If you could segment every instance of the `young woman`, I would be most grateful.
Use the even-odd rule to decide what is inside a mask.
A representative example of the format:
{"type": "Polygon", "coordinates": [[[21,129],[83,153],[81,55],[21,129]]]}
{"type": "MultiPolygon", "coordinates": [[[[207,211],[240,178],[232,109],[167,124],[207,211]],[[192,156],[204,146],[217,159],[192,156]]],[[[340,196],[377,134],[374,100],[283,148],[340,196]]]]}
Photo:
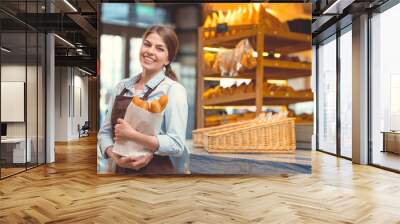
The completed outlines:
{"type": "Polygon", "coordinates": [[[188,173],[188,151],[185,145],[185,140],[188,111],[187,97],[185,88],[177,82],[177,78],[170,64],[174,59],[178,51],[178,38],[173,30],[164,26],[156,25],[149,28],[144,34],[139,57],[142,68],[142,72],[138,75],[128,79],[122,80],[116,87],[110,102],[108,111],[103,125],[99,131],[98,136],[99,147],[102,158],[111,158],[117,166],[116,173],[157,173],[161,174],[166,173],[188,173]],[[162,124],[157,136],[152,136],[146,135],[137,131],[121,118],[123,118],[127,107],[133,96],[137,96],[150,101],[157,99],[163,95],[168,95],[168,104],[164,111],[162,124]],[[129,140],[134,141],[146,147],[151,153],[150,155],[138,157],[122,157],[114,153],[112,149],[115,141],[121,140],[129,140]]]}

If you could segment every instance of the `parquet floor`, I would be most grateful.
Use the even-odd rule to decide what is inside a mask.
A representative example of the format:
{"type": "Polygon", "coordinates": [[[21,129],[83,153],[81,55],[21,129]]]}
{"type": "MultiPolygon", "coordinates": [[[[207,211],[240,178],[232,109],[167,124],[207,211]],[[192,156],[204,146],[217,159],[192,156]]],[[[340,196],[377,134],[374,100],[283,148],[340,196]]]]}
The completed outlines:
{"type": "Polygon", "coordinates": [[[96,176],[96,151],[94,138],[87,138],[68,144],[58,144],[56,152],[57,163],[43,166],[4,180],[0,182],[0,223],[172,223],[343,223],[400,223],[400,175],[368,166],[351,165],[351,162],[318,152],[313,152],[313,175],[301,175],[264,177],[234,176],[222,177],[204,176],[182,177],[158,177],[96,176]]]}

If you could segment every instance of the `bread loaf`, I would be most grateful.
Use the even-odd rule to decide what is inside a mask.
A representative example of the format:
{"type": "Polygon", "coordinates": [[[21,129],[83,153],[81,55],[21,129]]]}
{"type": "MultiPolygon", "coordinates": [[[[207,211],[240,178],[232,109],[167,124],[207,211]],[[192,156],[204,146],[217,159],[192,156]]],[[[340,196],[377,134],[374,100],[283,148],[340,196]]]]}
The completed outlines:
{"type": "Polygon", "coordinates": [[[158,113],[162,111],[161,106],[159,102],[159,100],[155,100],[151,102],[150,105],[149,111],[153,113],[158,113]]]}
{"type": "Polygon", "coordinates": [[[138,106],[145,110],[149,110],[149,105],[147,101],[140,100],[139,102],[140,103],[136,105],[138,106]]]}
{"type": "Polygon", "coordinates": [[[132,103],[133,103],[139,107],[140,107],[153,113],[159,113],[164,110],[168,102],[168,98],[165,94],[158,99],[159,100],[154,100],[150,103],[139,98],[140,97],[134,96],[132,99],[132,103]]]}
{"type": "Polygon", "coordinates": [[[134,96],[132,99],[132,103],[133,103],[139,107],[140,107],[145,110],[148,110],[149,109],[149,105],[148,105],[147,101],[144,101],[139,98],[140,97],[134,96]]]}
{"type": "Polygon", "coordinates": [[[160,97],[159,100],[158,99],[161,109],[162,112],[166,107],[168,102],[168,96],[164,95],[160,97]]]}
{"type": "Polygon", "coordinates": [[[139,97],[135,96],[132,98],[132,103],[136,105],[139,105],[139,102],[142,101],[139,97]]]}

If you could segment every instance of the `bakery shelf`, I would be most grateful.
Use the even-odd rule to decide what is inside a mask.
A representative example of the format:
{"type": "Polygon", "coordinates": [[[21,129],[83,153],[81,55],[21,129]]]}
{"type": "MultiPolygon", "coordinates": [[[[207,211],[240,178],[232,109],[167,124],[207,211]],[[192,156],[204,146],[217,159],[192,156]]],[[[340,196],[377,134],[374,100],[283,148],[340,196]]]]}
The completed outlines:
{"type": "Polygon", "coordinates": [[[204,100],[204,105],[207,106],[215,105],[222,106],[227,106],[246,105],[255,105],[255,94],[254,92],[252,93],[233,94],[229,96],[217,97],[204,100]]]}
{"type": "MultiPolygon", "coordinates": [[[[203,103],[204,106],[241,106],[245,105],[250,106],[255,106],[255,93],[242,93],[240,94],[233,94],[229,96],[216,97],[209,99],[205,99],[203,103]]],[[[307,97],[303,96],[292,96],[272,95],[268,95],[263,97],[263,105],[287,105],[302,102],[314,101],[312,96],[307,97]]]]}
{"type": "MultiPolygon", "coordinates": [[[[266,30],[264,36],[264,40],[265,50],[277,52],[285,54],[289,53],[302,51],[309,50],[311,42],[311,35],[304,34],[295,32],[286,31],[282,31],[266,30]]],[[[205,33],[210,34],[214,32],[215,36],[204,39],[203,46],[214,47],[234,48],[237,43],[242,39],[249,38],[249,39],[253,46],[255,46],[256,38],[257,33],[259,29],[259,25],[238,25],[229,27],[227,33],[217,33],[215,28],[200,28],[200,31],[203,35],[203,39],[205,33]],[[233,30],[235,30],[235,34],[231,34],[233,30]]]]}
{"type": "Polygon", "coordinates": [[[221,77],[219,73],[214,71],[207,69],[204,57],[205,47],[211,47],[234,48],[239,41],[248,38],[257,55],[263,55],[264,52],[270,52],[279,53],[283,55],[307,50],[311,50],[311,35],[294,32],[284,31],[279,31],[274,29],[266,28],[264,21],[264,17],[260,17],[259,24],[230,26],[225,33],[217,33],[216,28],[208,28],[200,27],[198,30],[198,59],[197,96],[197,121],[196,128],[202,128],[205,124],[205,111],[204,106],[256,106],[256,114],[262,113],[262,106],[271,105],[284,106],[290,104],[309,101],[313,100],[312,94],[306,97],[298,93],[290,93],[284,97],[283,93],[279,95],[271,95],[263,96],[255,93],[266,92],[264,82],[267,80],[284,80],[301,77],[307,77],[311,76],[311,63],[294,61],[289,60],[285,57],[277,58],[257,58],[257,63],[256,68],[243,70],[236,77],[221,77]],[[206,99],[202,98],[206,85],[206,81],[213,80],[218,80],[223,78],[252,79],[254,84],[255,92],[247,92],[206,99]]]}
{"type": "Polygon", "coordinates": [[[265,106],[266,105],[286,105],[303,102],[313,101],[313,97],[312,96],[308,97],[300,96],[264,96],[263,101],[265,106]]]}
{"type": "Polygon", "coordinates": [[[263,63],[265,68],[275,68],[289,70],[304,70],[308,72],[311,72],[311,63],[307,62],[298,62],[286,60],[272,59],[264,59],[263,63]]]}
{"type": "MultiPolygon", "coordinates": [[[[263,63],[264,67],[264,75],[266,79],[282,80],[300,77],[304,77],[311,76],[311,63],[307,62],[298,62],[286,60],[274,59],[264,59],[263,63]]],[[[236,78],[255,79],[255,69],[245,69],[236,76],[232,77],[225,76],[223,77],[217,72],[209,69],[205,69],[203,75],[204,77],[221,78],[236,78]]]]}

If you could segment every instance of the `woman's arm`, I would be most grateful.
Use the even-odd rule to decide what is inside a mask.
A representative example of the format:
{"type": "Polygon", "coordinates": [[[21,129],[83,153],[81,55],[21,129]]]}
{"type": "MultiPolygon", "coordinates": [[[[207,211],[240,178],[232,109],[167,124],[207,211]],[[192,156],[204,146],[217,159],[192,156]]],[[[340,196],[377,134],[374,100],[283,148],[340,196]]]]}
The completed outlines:
{"type": "Polygon", "coordinates": [[[100,129],[97,136],[98,140],[98,142],[101,154],[102,154],[102,158],[109,158],[107,153],[105,152],[107,151],[113,147],[114,143],[112,136],[112,131],[111,116],[114,103],[116,95],[121,91],[121,83],[119,83],[114,89],[108,106],[105,118],[103,124],[100,129]]]}
{"type": "Polygon", "coordinates": [[[185,149],[186,132],[188,115],[188,109],[187,96],[185,88],[179,83],[174,83],[168,91],[168,103],[164,113],[165,127],[165,133],[160,134],[156,136],[158,140],[159,144],[158,150],[154,154],[163,155],[174,156],[178,157],[181,156],[185,149]]]}
{"type": "Polygon", "coordinates": [[[122,119],[118,119],[115,128],[115,136],[114,140],[117,141],[125,139],[128,139],[133,141],[143,146],[153,152],[154,152],[159,148],[159,144],[158,139],[154,136],[143,134],[137,131],[130,126],[129,123],[122,119]]]}

